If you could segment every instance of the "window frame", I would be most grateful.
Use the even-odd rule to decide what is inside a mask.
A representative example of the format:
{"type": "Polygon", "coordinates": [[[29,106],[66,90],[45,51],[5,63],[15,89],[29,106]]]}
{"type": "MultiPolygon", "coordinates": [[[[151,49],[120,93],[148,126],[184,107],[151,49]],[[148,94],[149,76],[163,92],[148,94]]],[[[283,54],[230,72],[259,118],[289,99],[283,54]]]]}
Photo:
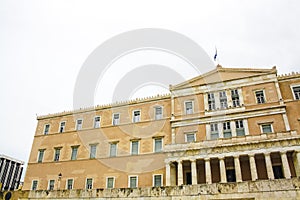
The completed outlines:
{"type": "Polygon", "coordinates": [[[45,150],[47,149],[39,149],[38,152],[38,156],[37,161],[38,163],[42,163],[44,158],[45,150]],[[41,157],[41,161],[40,158],[41,152],[43,152],[41,157]]]}
{"type": "Polygon", "coordinates": [[[66,181],[66,190],[71,190],[74,189],[74,178],[68,178],[66,181]],[[70,189],[69,188],[68,185],[69,187],[69,182],[68,184],[69,180],[72,180],[72,188],[70,189]]]}
{"type": "Polygon", "coordinates": [[[31,190],[35,190],[34,191],[38,189],[38,180],[34,179],[36,180],[32,180],[31,189],[31,190]],[[36,183],[35,189],[34,187],[34,183],[36,183]]]}
{"type": "Polygon", "coordinates": [[[113,142],[109,143],[109,157],[117,157],[117,154],[118,142],[113,142]],[[116,154],[112,155],[112,145],[115,145],[115,152],[114,153],[116,154]]]}
{"type": "Polygon", "coordinates": [[[138,110],[133,110],[132,113],[132,123],[136,123],[141,122],[141,109],[136,109],[138,110]],[[138,116],[138,121],[136,121],[135,114],[135,112],[139,112],[139,116],[138,114],[139,118],[138,116]]]}
{"type": "Polygon", "coordinates": [[[231,89],[231,95],[232,105],[234,108],[239,107],[241,106],[240,97],[239,90],[237,89],[231,89]]]}
{"type": "Polygon", "coordinates": [[[207,93],[207,99],[208,111],[211,111],[216,110],[216,100],[214,92],[211,92],[207,93]],[[211,97],[213,98],[210,98],[211,97]]]}
{"type": "Polygon", "coordinates": [[[162,187],[163,185],[163,174],[153,174],[152,179],[152,186],[155,187],[162,187]],[[160,176],[160,182],[161,182],[160,186],[156,186],[155,183],[155,176],[160,176]]]}
{"type": "Polygon", "coordinates": [[[274,123],[261,123],[260,126],[261,134],[267,134],[274,133],[273,125],[272,124],[274,123]],[[266,125],[269,125],[271,130],[271,132],[264,132],[263,129],[264,131],[263,126],[265,126],[266,125]]]}
{"type": "Polygon", "coordinates": [[[92,178],[86,178],[85,185],[85,189],[88,190],[93,189],[93,181],[94,183],[93,178],[92,178]],[[88,180],[90,179],[91,181],[91,188],[88,188],[88,180]]]}
{"type": "Polygon", "coordinates": [[[94,128],[100,128],[101,126],[101,116],[95,116],[94,118],[94,122],[93,125],[94,123],[94,128]],[[96,118],[99,118],[99,124],[100,125],[96,126],[97,125],[96,121],[97,123],[96,118]]]}
{"type": "Polygon", "coordinates": [[[128,178],[128,188],[138,188],[138,175],[129,175],[128,178]],[[131,187],[131,178],[134,178],[132,177],[136,177],[136,187],[131,187]]]}
{"type": "Polygon", "coordinates": [[[159,120],[163,118],[163,106],[155,106],[154,109],[154,118],[155,120],[159,120]],[[157,115],[156,111],[158,111],[156,110],[160,108],[161,110],[161,114],[159,115],[157,115]]]}
{"type": "Polygon", "coordinates": [[[163,137],[157,137],[153,138],[153,153],[159,153],[163,151],[163,137]],[[157,140],[161,140],[161,147],[160,151],[156,151],[156,142],[157,140]]]}
{"type": "Polygon", "coordinates": [[[78,118],[77,120],[76,118],[76,122],[75,129],[77,131],[79,131],[83,129],[83,119],[82,118],[78,118]],[[78,121],[81,121],[81,126],[79,127],[78,121]]]}
{"type": "Polygon", "coordinates": [[[106,188],[109,189],[115,188],[115,177],[111,176],[107,177],[106,178],[106,188]],[[108,182],[109,184],[108,180],[110,179],[113,179],[112,186],[113,187],[108,187],[108,182]]]}
{"type": "Polygon", "coordinates": [[[294,88],[299,87],[300,89],[300,85],[290,85],[291,91],[292,91],[293,99],[293,100],[300,100],[300,94],[299,94],[298,98],[299,96],[299,99],[296,98],[296,95],[294,91],[294,88]]]}
{"type": "Polygon", "coordinates": [[[139,155],[140,153],[140,140],[131,140],[130,143],[130,155],[139,155]],[[133,143],[135,143],[136,142],[138,146],[137,151],[137,153],[133,153],[133,143]]]}
{"type": "Polygon", "coordinates": [[[243,120],[239,119],[241,120],[237,120],[233,121],[235,122],[236,135],[239,136],[245,136],[246,132],[245,134],[245,129],[244,120],[243,120]],[[239,134],[239,131],[242,131],[243,129],[243,134],[239,134]],[[239,126],[242,124],[242,127],[239,126]]]}
{"type": "Polygon", "coordinates": [[[50,179],[48,182],[48,190],[50,191],[54,190],[55,186],[55,180],[54,179],[50,179]],[[53,182],[53,187],[51,190],[51,182],[53,182]]]}
{"type": "Polygon", "coordinates": [[[90,152],[89,159],[96,159],[97,155],[97,149],[98,143],[96,144],[92,144],[88,145],[90,146],[90,152]],[[92,153],[92,147],[95,147],[95,151],[93,155],[92,153]]]}
{"type": "Polygon", "coordinates": [[[184,102],[184,107],[185,115],[195,114],[194,113],[194,100],[187,100],[185,101],[184,102]],[[187,107],[187,103],[191,103],[191,105],[192,107],[190,112],[188,112],[187,107]]]}
{"type": "Polygon", "coordinates": [[[185,142],[187,143],[191,143],[196,142],[196,131],[191,131],[193,132],[188,132],[184,133],[185,135],[185,142]],[[188,135],[193,135],[194,140],[192,141],[188,141],[188,135]]]}
{"type": "Polygon", "coordinates": [[[54,150],[54,160],[53,158],[54,162],[59,162],[60,160],[60,156],[62,147],[55,147],[54,150]],[[58,159],[57,156],[57,151],[59,152],[58,155],[58,159]]]}
{"type": "Polygon", "coordinates": [[[44,135],[48,135],[50,131],[50,127],[51,127],[49,123],[48,123],[44,125],[43,135],[44,133],[44,135]],[[46,128],[48,125],[48,129],[46,128]],[[47,133],[46,131],[47,129],[47,133]]]}
{"type": "Polygon", "coordinates": [[[210,133],[210,140],[216,140],[220,138],[219,129],[218,123],[211,123],[208,125],[210,125],[209,129],[210,131],[209,135],[210,133]],[[217,135],[217,137],[216,138],[211,136],[213,135],[217,135]],[[217,127],[216,130],[211,130],[216,128],[214,127],[217,127]]]}
{"type": "Polygon", "coordinates": [[[78,151],[79,147],[79,145],[74,145],[76,146],[71,146],[71,160],[77,160],[78,151]],[[76,154],[74,159],[73,157],[73,153],[75,148],[76,150],[76,154]]]}
{"type": "Polygon", "coordinates": [[[64,133],[66,128],[66,121],[61,121],[59,125],[59,129],[58,132],[60,133],[64,133]],[[61,132],[62,124],[63,122],[64,124],[63,129],[61,132]]]}
{"type": "Polygon", "coordinates": [[[120,125],[120,115],[122,114],[118,113],[113,113],[112,116],[112,125],[115,126],[120,125]],[[118,118],[116,122],[118,123],[115,123],[115,115],[118,115],[118,118]]]}
{"type": "Polygon", "coordinates": [[[267,103],[267,98],[266,97],[265,90],[263,89],[258,89],[260,90],[256,90],[254,91],[255,99],[257,104],[263,104],[267,103]],[[259,102],[258,99],[257,94],[258,92],[262,92],[263,98],[263,102],[259,102]]]}
{"type": "Polygon", "coordinates": [[[224,121],[222,124],[223,134],[223,138],[233,138],[232,137],[232,131],[231,122],[229,121],[224,121]],[[227,133],[229,135],[230,132],[230,136],[228,136],[227,137],[227,133]],[[225,133],[226,135],[226,137],[225,137],[225,133]]]}

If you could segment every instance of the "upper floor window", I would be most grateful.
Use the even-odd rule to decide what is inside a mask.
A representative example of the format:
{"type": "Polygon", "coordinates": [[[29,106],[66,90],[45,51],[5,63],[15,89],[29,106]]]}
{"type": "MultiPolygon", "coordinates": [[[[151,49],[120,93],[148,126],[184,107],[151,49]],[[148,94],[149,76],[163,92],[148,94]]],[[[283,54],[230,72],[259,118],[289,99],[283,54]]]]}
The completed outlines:
{"type": "Polygon", "coordinates": [[[213,141],[213,139],[218,139],[219,137],[218,128],[218,124],[217,123],[214,123],[210,124],[210,137],[213,141]]]}
{"type": "Polygon", "coordinates": [[[272,124],[270,123],[266,124],[262,124],[261,127],[261,132],[264,133],[273,133],[273,131],[272,124]]]}
{"type": "Polygon", "coordinates": [[[114,188],[114,177],[107,177],[106,189],[107,188],[114,188]]]}
{"type": "Polygon", "coordinates": [[[215,110],[215,100],[214,93],[208,93],[208,106],[209,110],[215,110]]]}
{"type": "Polygon", "coordinates": [[[131,141],[131,155],[135,155],[139,154],[139,141],[131,141]]]}
{"type": "Polygon", "coordinates": [[[76,130],[81,130],[82,128],[83,120],[81,119],[77,119],[76,124],[76,130]]]}
{"type": "Polygon", "coordinates": [[[293,89],[294,99],[296,100],[300,100],[300,86],[295,86],[291,89],[293,89]]]}
{"type": "Polygon", "coordinates": [[[54,159],[54,161],[59,161],[60,157],[60,152],[61,148],[55,148],[54,159]]]}
{"type": "Polygon", "coordinates": [[[60,122],[59,132],[61,133],[65,131],[65,128],[66,122],[60,122]]]}
{"type": "Polygon", "coordinates": [[[228,138],[232,137],[231,130],[230,122],[229,121],[227,122],[223,122],[223,132],[224,138],[228,138]]]}
{"type": "Polygon", "coordinates": [[[156,175],[154,175],[153,178],[153,186],[156,187],[161,187],[162,185],[162,175],[160,174],[156,175]]]}
{"type": "Polygon", "coordinates": [[[98,116],[97,115],[94,119],[94,128],[99,128],[100,126],[100,117],[98,116]]]}
{"type": "Polygon", "coordinates": [[[67,184],[66,188],[69,190],[73,189],[73,179],[67,179],[67,184]]]}
{"type": "Polygon", "coordinates": [[[256,96],[256,100],[258,104],[262,104],[265,103],[265,99],[264,92],[263,90],[259,90],[261,91],[256,91],[255,94],[256,96]]]}
{"type": "Polygon", "coordinates": [[[117,154],[117,143],[111,143],[110,146],[110,157],[115,157],[117,154]]]}
{"type": "Polygon", "coordinates": [[[40,149],[38,153],[38,161],[40,164],[43,160],[43,156],[44,156],[45,149],[40,149]]]}
{"type": "Polygon", "coordinates": [[[240,105],[240,103],[238,91],[237,89],[233,89],[235,90],[231,90],[231,97],[232,99],[233,107],[239,107],[240,105]]]}
{"type": "Polygon", "coordinates": [[[141,112],[140,110],[137,110],[133,111],[133,122],[135,123],[136,122],[140,122],[141,112]]]}
{"type": "Polygon", "coordinates": [[[51,180],[49,181],[48,190],[54,190],[54,188],[55,180],[51,180]]]}
{"type": "Polygon", "coordinates": [[[186,140],[187,143],[194,142],[196,141],[195,134],[196,133],[187,133],[185,134],[186,140]]]}
{"type": "Polygon", "coordinates": [[[93,179],[91,178],[87,178],[86,181],[86,189],[92,189],[93,187],[93,179]]]}
{"type": "Polygon", "coordinates": [[[227,107],[227,100],[226,91],[222,91],[220,92],[219,93],[220,101],[220,105],[221,109],[226,109],[227,107]]]}
{"type": "Polygon", "coordinates": [[[185,102],[185,113],[188,114],[193,114],[193,101],[189,101],[185,102]]]}
{"type": "Polygon", "coordinates": [[[137,188],[138,184],[138,177],[136,176],[130,176],[129,179],[129,188],[137,188]]]}
{"type": "Polygon", "coordinates": [[[49,132],[50,128],[50,124],[46,124],[44,128],[44,133],[46,136],[49,132]]]}
{"type": "Polygon", "coordinates": [[[96,156],[97,144],[91,144],[90,147],[90,158],[96,158],[96,156]]]}
{"type": "Polygon", "coordinates": [[[76,160],[77,159],[78,147],[80,146],[72,146],[71,149],[72,147],[71,160],[76,160]]]}
{"type": "Polygon", "coordinates": [[[113,125],[119,125],[120,123],[120,114],[118,113],[114,113],[113,116],[113,125]]]}
{"type": "Polygon", "coordinates": [[[157,120],[162,119],[163,114],[162,111],[162,107],[155,107],[155,119],[157,120]]]}
{"type": "Polygon", "coordinates": [[[162,151],[162,147],[163,139],[161,138],[155,138],[154,141],[154,152],[161,152],[162,151]]]}
{"type": "Polygon", "coordinates": [[[32,190],[37,190],[38,182],[37,180],[33,180],[32,183],[31,191],[32,190]]]}
{"type": "Polygon", "coordinates": [[[237,136],[244,136],[245,134],[244,126],[243,121],[244,120],[237,120],[236,122],[235,120],[236,130],[237,136]]]}

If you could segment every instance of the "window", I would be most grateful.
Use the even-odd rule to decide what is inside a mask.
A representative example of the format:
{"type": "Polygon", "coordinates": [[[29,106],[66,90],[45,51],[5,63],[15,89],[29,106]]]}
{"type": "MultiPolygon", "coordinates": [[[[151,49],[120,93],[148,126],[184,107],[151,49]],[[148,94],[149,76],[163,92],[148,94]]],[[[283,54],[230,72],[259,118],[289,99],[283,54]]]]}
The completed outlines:
{"type": "Polygon", "coordinates": [[[161,152],[162,150],[162,142],[163,144],[162,138],[155,138],[154,141],[154,152],[161,152]]]}
{"type": "Polygon", "coordinates": [[[154,175],[153,178],[153,186],[156,187],[161,187],[162,185],[162,175],[154,175]]]}
{"type": "Polygon", "coordinates": [[[60,152],[61,148],[55,148],[54,161],[59,161],[60,156],[60,152]]]}
{"type": "Polygon", "coordinates": [[[40,149],[38,153],[38,161],[40,164],[43,160],[43,156],[44,156],[45,149],[40,149]]]}
{"type": "Polygon", "coordinates": [[[96,158],[96,152],[97,144],[94,144],[90,145],[90,158],[96,158]]]}
{"type": "Polygon", "coordinates": [[[195,142],[196,141],[195,137],[195,133],[187,133],[185,134],[186,138],[186,142],[190,143],[191,142],[195,142]]]}
{"type": "Polygon", "coordinates": [[[109,188],[114,188],[114,177],[108,177],[107,180],[106,187],[109,188]]]}
{"type": "Polygon", "coordinates": [[[132,188],[137,188],[138,182],[138,177],[136,176],[130,176],[129,179],[129,187],[132,188]]]}
{"type": "Polygon", "coordinates": [[[113,116],[113,125],[119,125],[120,123],[120,114],[118,113],[114,113],[113,116]]]}
{"type": "Polygon", "coordinates": [[[231,130],[230,122],[229,121],[227,122],[223,122],[223,132],[224,138],[228,138],[232,137],[231,130]]]}
{"type": "Polygon", "coordinates": [[[91,178],[87,178],[86,181],[86,189],[92,189],[93,179],[91,178]]]}
{"type": "Polygon", "coordinates": [[[265,101],[264,93],[261,89],[261,91],[257,91],[255,92],[256,98],[258,104],[262,104],[266,102],[265,101]]]}
{"type": "Polygon", "coordinates": [[[115,157],[117,154],[117,143],[111,143],[110,146],[110,157],[115,157]]]}
{"type": "Polygon", "coordinates": [[[73,189],[73,179],[67,179],[67,189],[69,190],[73,189]]]}
{"type": "Polygon", "coordinates": [[[296,100],[300,100],[300,86],[295,86],[294,88],[293,86],[293,92],[295,101],[296,100]]]}
{"type": "Polygon", "coordinates": [[[186,102],[185,103],[185,113],[188,114],[193,114],[193,102],[192,101],[188,101],[186,102]]]}
{"type": "Polygon", "coordinates": [[[243,124],[243,120],[237,120],[236,122],[235,120],[236,130],[237,136],[244,136],[245,134],[244,125],[243,124]]]}
{"type": "Polygon", "coordinates": [[[65,126],[66,122],[61,122],[60,125],[59,132],[61,133],[65,131],[65,126]]]}
{"type": "Polygon", "coordinates": [[[131,155],[137,155],[139,152],[139,141],[131,141],[131,155]]]}
{"type": "Polygon", "coordinates": [[[77,159],[78,147],[80,146],[72,146],[74,147],[70,147],[72,148],[71,159],[72,160],[76,160],[77,159]]]}
{"type": "Polygon", "coordinates": [[[208,102],[209,110],[215,110],[215,102],[214,93],[208,93],[208,102]]]}
{"type": "Polygon", "coordinates": [[[138,110],[134,111],[133,112],[133,120],[134,124],[135,122],[139,122],[140,120],[140,118],[141,112],[138,110]]]}
{"type": "Polygon", "coordinates": [[[235,90],[231,90],[231,96],[233,104],[233,107],[239,107],[240,105],[240,103],[238,91],[237,89],[233,89],[235,90]]]}
{"type": "Polygon", "coordinates": [[[50,125],[48,124],[46,124],[44,128],[44,135],[47,135],[48,134],[50,129],[50,125]]]}
{"type": "Polygon", "coordinates": [[[82,128],[83,120],[81,119],[77,119],[76,124],[76,130],[81,130],[82,128]]]}
{"type": "Polygon", "coordinates": [[[100,117],[98,116],[97,115],[94,119],[94,128],[99,128],[100,126],[100,117]]]}
{"type": "Polygon", "coordinates": [[[210,136],[212,137],[210,137],[212,140],[220,138],[219,137],[218,128],[218,124],[216,123],[212,123],[214,124],[210,124],[210,132],[211,130],[210,136]]]}
{"type": "Polygon", "coordinates": [[[222,91],[220,92],[219,93],[220,101],[220,105],[221,109],[226,109],[227,107],[227,100],[226,91],[222,91]]]}
{"type": "Polygon", "coordinates": [[[162,119],[162,115],[163,117],[162,112],[162,107],[155,107],[155,119],[157,120],[162,119]]]}
{"type": "Polygon", "coordinates": [[[51,180],[49,181],[48,190],[54,190],[54,188],[55,180],[51,180]]]}
{"type": "Polygon", "coordinates": [[[261,128],[262,133],[272,133],[273,132],[272,125],[270,124],[263,124],[262,123],[261,128]]]}
{"type": "Polygon", "coordinates": [[[32,190],[37,190],[38,181],[37,180],[33,180],[32,183],[31,191],[32,190]]]}

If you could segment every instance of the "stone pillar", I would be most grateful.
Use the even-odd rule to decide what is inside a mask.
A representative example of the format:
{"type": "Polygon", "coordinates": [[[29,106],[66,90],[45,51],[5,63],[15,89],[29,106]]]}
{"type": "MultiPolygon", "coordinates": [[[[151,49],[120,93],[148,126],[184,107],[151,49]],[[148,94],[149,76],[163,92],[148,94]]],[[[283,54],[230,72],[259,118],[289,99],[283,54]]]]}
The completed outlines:
{"type": "Polygon", "coordinates": [[[3,175],[6,163],[7,162],[6,159],[3,159],[3,160],[0,171],[0,177],[2,177],[2,175],[3,175]]]}
{"type": "Polygon", "coordinates": [[[11,188],[14,181],[14,178],[17,166],[17,163],[14,163],[12,167],[12,174],[8,184],[9,188],[10,191],[10,187],[11,188]]]}
{"type": "Polygon", "coordinates": [[[255,159],[255,155],[253,154],[249,154],[249,157],[250,169],[252,181],[256,181],[258,178],[257,172],[255,159]]]}
{"type": "Polygon", "coordinates": [[[171,168],[170,163],[167,163],[166,166],[166,186],[170,186],[171,184],[171,168]]]}
{"type": "Polygon", "coordinates": [[[266,167],[268,178],[272,180],[274,179],[274,175],[272,165],[270,154],[271,153],[264,153],[265,157],[266,167]]]}
{"type": "Polygon", "coordinates": [[[248,120],[246,119],[244,119],[243,122],[244,127],[245,135],[249,135],[249,133],[248,120]]]}
{"type": "Polygon", "coordinates": [[[212,182],[211,168],[210,163],[210,158],[206,158],[204,159],[205,161],[205,167],[206,181],[207,184],[211,184],[212,182]]]}
{"type": "Polygon", "coordinates": [[[287,179],[291,178],[291,174],[289,165],[287,157],[286,152],[280,152],[281,156],[282,164],[283,169],[284,177],[287,179]]]}
{"type": "Polygon", "coordinates": [[[182,185],[183,185],[183,173],[182,160],[181,160],[177,162],[178,164],[178,181],[177,181],[179,186],[182,185]]]}
{"type": "Polygon", "coordinates": [[[224,157],[220,157],[219,160],[220,169],[220,173],[221,183],[225,183],[227,182],[226,173],[225,163],[224,159],[225,159],[224,157]]]}
{"type": "Polygon", "coordinates": [[[9,173],[12,163],[12,161],[8,161],[8,166],[7,173],[4,180],[2,187],[3,188],[7,185],[8,186],[7,182],[10,177],[9,178],[9,173]]]}
{"type": "Polygon", "coordinates": [[[300,177],[300,150],[295,150],[294,155],[294,160],[293,158],[295,169],[297,178],[298,177],[300,177]]]}
{"type": "Polygon", "coordinates": [[[236,178],[236,182],[242,182],[242,177],[240,163],[239,156],[237,155],[235,156],[234,157],[234,162],[235,170],[236,178]]]}
{"type": "Polygon", "coordinates": [[[171,143],[174,144],[176,143],[176,137],[175,132],[175,128],[172,128],[171,133],[172,134],[171,137],[172,135],[171,139],[171,143]]]}
{"type": "Polygon", "coordinates": [[[232,136],[232,137],[236,137],[237,136],[236,127],[235,121],[230,121],[230,125],[232,136]]]}
{"type": "Polygon", "coordinates": [[[286,130],[286,131],[290,131],[291,130],[290,127],[288,118],[286,113],[283,113],[282,115],[286,130]]]}
{"type": "Polygon", "coordinates": [[[197,173],[196,160],[191,160],[191,167],[192,181],[192,185],[196,185],[197,183],[197,173]]]}

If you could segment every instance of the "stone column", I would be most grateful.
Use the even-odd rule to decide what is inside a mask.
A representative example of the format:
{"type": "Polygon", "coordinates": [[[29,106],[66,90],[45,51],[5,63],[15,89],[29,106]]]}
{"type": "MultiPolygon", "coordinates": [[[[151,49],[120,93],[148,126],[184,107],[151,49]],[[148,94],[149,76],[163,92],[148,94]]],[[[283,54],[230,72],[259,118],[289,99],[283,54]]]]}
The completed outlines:
{"type": "Polygon", "coordinates": [[[232,137],[236,137],[237,136],[236,127],[235,121],[230,121],[230,126],[232,134],[232,137]]]}
{"type": "Polygon", "coordinates": [[[281,156],[282,164],[283,169],[284,177],[287,179],[291,178],[291,174],[289,165],[287,157],[286,152],[280,152],[281,156]]]}
{"type": "Polygon", "coordinates": [[[181,160],[177,162],[178,164],[178,183],[179,187],[181,185],[183,185],[183,173],[182,160],[181,160]]]}
{"type": "Polygon", "coordinates": [[[222,157],[219,157],[220,172],[221,183],[225,183],[227,182],[226,173],[225,163],[224,159],[226,158],[222,157]]]}
{"type": "Polygon", "coordinates": [[[0,177],[2,177],[2,175],[3,175],[6,163],[7,162],[6,159],[3,159],[2,165],[0,171],[0,177]]]}
{"type": "Polygon", "coordinates": [[[210,158],[206,158],[204,159],[205,161],[205,168],[206,178],[206,182],[207,184],[211,184],[212,182],[211,168],[210,163],[210,158]]]}
{"type": "Polygon", "coordinates": [[[12,174],[10,179],[8,183],[9,189],[10,191],[10,187],[11,188],[14,181],[15,172],[16,172],[17,163],[14,163],[12,167],[12,174]]]}
{"type": "Polygon", "coordinates": [[[171,184],[171,168],[170,163],[167,163],[166,166],[166,186],[170,186],[171,184]]]}
{"type": "Polygon", "coordinates": [[[171,137],[171,143],[174,144],[176,143],[176,137],[175,132],[175,128],[172,128],[171,133],[172,134],[171,137]]]}
{"type": "Polygon", "coordinates": [[[298,177],[300,177],[300,150],[295,150],[294,155],[294,160],[293,158],[295,169],[297,178],[298,177]]]}
{"type": "Polygon", "coordinates": [[[7,173],[4,180],[2,187],[8,186],[7,182],[10,177],[9,178],[9,173],[12,163],[12,161],[8,161],[8,166],[7,173]]]}
{"type": "Polygon", "coordinates": [[[242,177],[240,163],[239,156],[237,155],[235,156],[234,157],[234,162],[235,170],[236,178],[236,182],[242,182],[242,177]]]}
{"type": "Polygon", "coordinates": [[[255,159],[255,155],[253,154],[249,154],[249,157],[250,169],[252,181],[256,181],[258,178],[256,166],[255,159]]]}
{"type": "Polygon", "coordinates": [[[191,167],[192,181],[192,185],[196,185],[197,183],[197,173],[196,160],[191,160],[191,167]]]}
{"type": "Polygon", "coordinates": [[[271,153],[264,153],[265,157],[266,167],[268,178],[272,180],[274,179],[274,175],[272,165],[270,154],[271,153]]]}

